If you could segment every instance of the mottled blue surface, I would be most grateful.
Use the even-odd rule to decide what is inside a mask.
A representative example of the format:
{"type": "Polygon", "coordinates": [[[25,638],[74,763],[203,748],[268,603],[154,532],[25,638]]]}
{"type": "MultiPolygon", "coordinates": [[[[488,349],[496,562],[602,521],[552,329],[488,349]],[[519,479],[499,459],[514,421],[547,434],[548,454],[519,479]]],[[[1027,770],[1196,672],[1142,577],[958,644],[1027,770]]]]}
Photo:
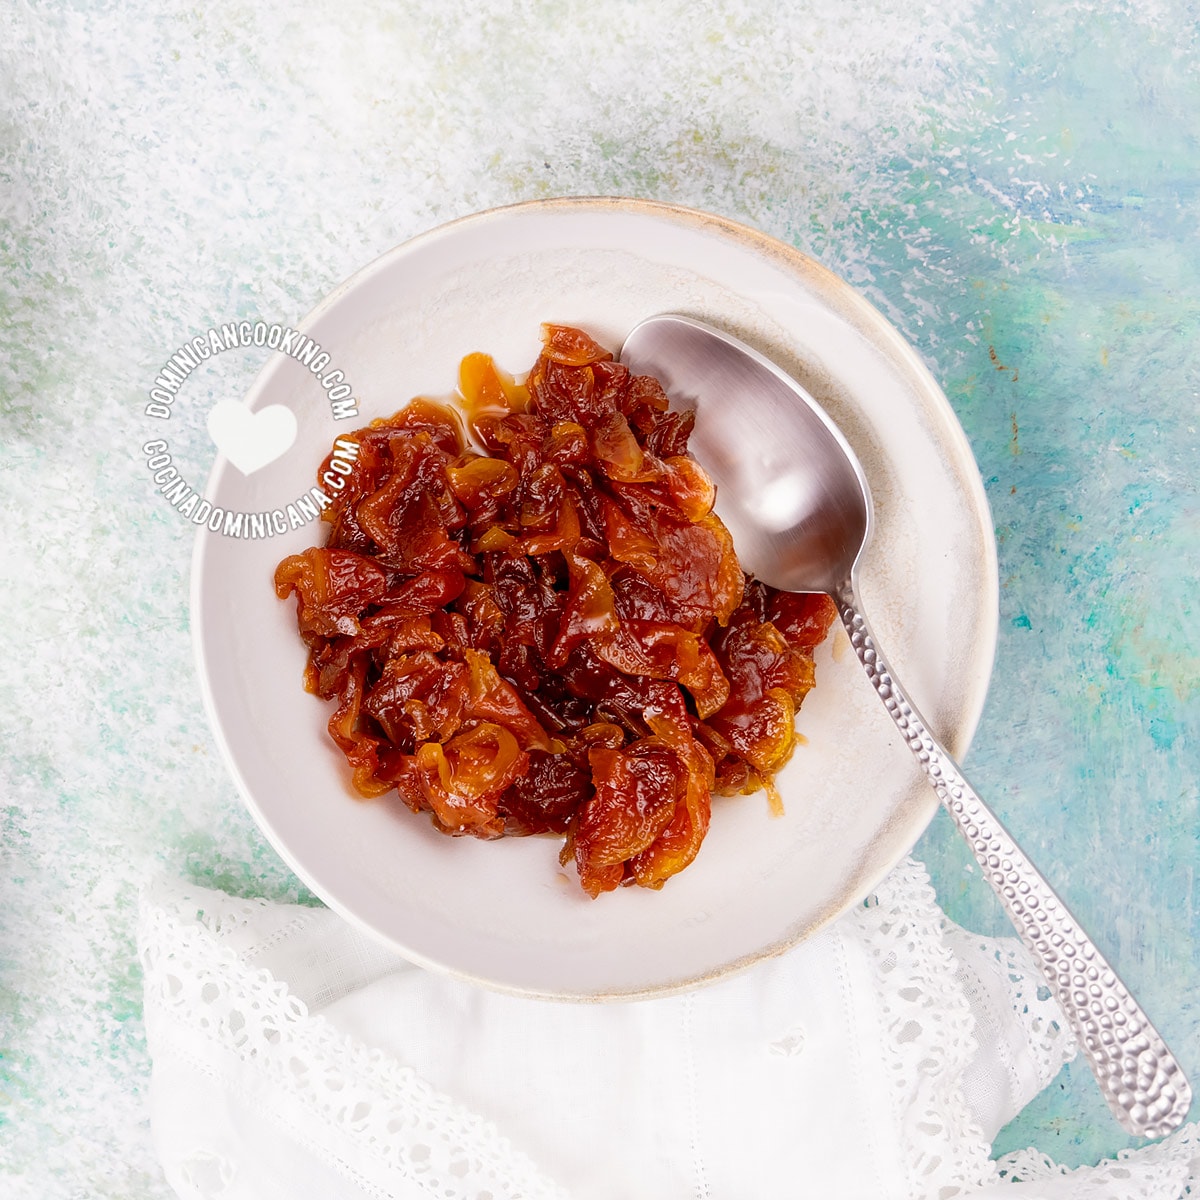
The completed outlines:
{"type": "MultiPolygon", "coordinates": [[[[1151,24],[1113,13],[1038,38],[1036,25],[1017,36],[1000,24],[991,32],[1009,59],[998,61],[992,85],[1002,111],[1023,111],[1012,141],[973,139],[952,179],[987,174],[998,204],[1021,217],[1022,228],[1008,238],[1005,270],[984,270],[964,244],[970,223],[937,222],[964,299],[960,329],[978,332],[978,343],[939,353],[939,375],[970,437],[992,505],[1000,559],[1000,641],[988,706],[969,761],[970,773],[1123,973],[1194,1078],[1200,1077],[1196,887],[1200,742],[1200,619],[1195,574],[1200,561],[1200,269],[1199,80],[1195,71],[1196,15],[1178,7],[1151,24]],[[1044,191],[1016,182],[1047,143],[1061,152],[1062,168],[1036,172],[1044,191]]],[[[998,1150],[1033,1143],[1062,1161],[1083,1162],[1124,1142],[1080,1061],[1000,1137],[998,1150]]],[[[947,911],[969,927],[1003,931],[1004,920],[942,818],[920,847],[947,911]]]]}
{"type": "MultiPolygon", "coordinates": [[[[843,274],[899,326],[942,382],[975,449],[993,510],[1001,565],[1001,636],[988,708],[968,761],[971,774],[1114,959],[1198,1081],[1200,965],[1195,961],[1200,635],[1197,605],[1200,352],[1200,32],[1192,3],[954,4],[717,4],[709,15],[685,3],[425,4],[210,5],[168,12],[151,5],[18,3],[0,11],[0,418],[5,653],[0,682],[0,1094],[0,1192],[26,1198],[164,1196],[143,1117],[146,1064],[131,927],[138,884],[164,866],[227,889],[290,898],[302,891],[252,825],[219,762],[200,707],[186,626],[190,530],[151,493],[139,460],[144,392],[167,354],[197,330],[253,312],[293,322],[352,270],[408,236],[480,207],[551,194],[635,194],[709,208],[787,239],[843,274]]],[[[1127,1145],[1078,1063],[1003,1134],[998,1149],[1034,1144],[1065,1163],[1087,1162],[1127,1145]]],[[[950,915],[985,932],[1005,922],[944,820],[919,845],[950,915]]],[[[247,354],[192,379],[172,440],[196,479],[212,461],[203,416],[219,398],[239,395],[262,362],[247,354]]]]}

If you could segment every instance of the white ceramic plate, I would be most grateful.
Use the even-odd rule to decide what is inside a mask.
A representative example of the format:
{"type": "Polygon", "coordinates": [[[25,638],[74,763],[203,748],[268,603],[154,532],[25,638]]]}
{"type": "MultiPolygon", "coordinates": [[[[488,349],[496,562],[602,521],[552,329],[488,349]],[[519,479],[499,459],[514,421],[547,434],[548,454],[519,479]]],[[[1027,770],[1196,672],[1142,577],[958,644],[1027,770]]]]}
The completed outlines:
{"type": "MultiPolygon", "coordinates": [[[[325,539],[321,522],[282,535],[246,541],[201,531],[193,566],[193,626],[206,705],[228,765],[256,819],[290,867],[327,903],[413,960],[496,988],[550,997],[592,999],[659,994],[720,976],[797,942],[862,898],[915,843],[937,806],[839,629],[817,653],[817,685],[798,718],[804,741],[778,780],[787,813],[774,819],[763,795],[715,800],[711,829],[696,861],[658,892],[629,887],[590,901],[557,860],[559,841],[542,837],[485,842],[439,836],[424,817],[352,798],[344,760],[326,736],[329,706],[301,689],[305,653],[295,628],[294,602],[275,599],[271,575],[281,557],[325,539]]],[[[262,371],[246,401],[253,410],[280,403],[294,410],[300,434],[285,456],[248,477],[220,459],[210,479],[208,498],[228,510],[269,511],[306,492],[334,437],[396,410],[416,394],[448,395],[464,354],[483,349],[516,374],[533,365],[542,320],[579,325],[616,353],[631,326],[657,311],[689,313],[740,336],[792,372],[839,424],[864,466],[874,498],[878,529],[861,571],[861,598],[881,644],[932,726],[954,753],[963,754],[983,707],[997,631],[997,569],[989,511],[971,451],[948,403],[917,357],[879,313],[835,276],[794,250],[744,227],[701,213],[642,201],[590,199],[537,202],[470,216],[403,244],[354,276],[318,307],[302,326],[354,385],[362,420],[335,422],[327,397],[304,366],[280,355],[262,371]]]]}

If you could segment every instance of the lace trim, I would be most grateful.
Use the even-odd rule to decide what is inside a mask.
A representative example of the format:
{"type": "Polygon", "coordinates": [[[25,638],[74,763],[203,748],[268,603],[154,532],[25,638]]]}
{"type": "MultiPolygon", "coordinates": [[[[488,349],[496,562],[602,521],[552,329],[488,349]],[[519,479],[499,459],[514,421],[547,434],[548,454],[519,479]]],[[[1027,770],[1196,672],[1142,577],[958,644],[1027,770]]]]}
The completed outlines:
{"type": "MultiPolygon", "coordinates": [[[[176,1049],[198,1035],[235,1057],[247,1074],[281,1090],[313,1117],[316,1127],[330,1128],[406,1182],[446,1200],[564,1200],[564,1194],[487,1121],[437,1091],[413,1071],[337,1030],[265,970],[251,968],[228,940],[243,942],[252,954],[303,926],[308,918],[288,908],[159,881],[144,892],[139,923],[140,956],[145,978],[147,1036],[153,1052],[168,1045],[176,1049]],[[260,919],[272,923],[265,935],[256,928],[260,919]],[[254,926],[255,938],[237,937],[254,926]]],[[[329,1146],[324,1156],[351,1170],[329,1146]]],[[[377,1190],[360,1178],[360,1185],[372,1192],[377,1190]]]]}
{"type": "Polygon", "coordinates": [[[1051,1083],[1066,1062],[1070,1061],[1078,1052],[1077,1042],[1032,956],[1019,939],[1011,937],[992,938],[974,934],[955,926],[952,931],[951,946],[958,942],[992,961],[1008,984],[1013,1014],[1017,1019],[1030,1052],[1030,1062],[1035,1074],[1033,1091],[1040,1091],[1051,1083]]]}
{"type": "Polygon", "coordinates": [[[1200,1126],[1194,1123],[1184,1126],[1160,1142],[1119,1153],[1115,1160],[1107,1160],[1094,1167],[1070,1169],[1055,1163],[1043,1153],[1032,1148],[1010,1153],[997,1160],[1000,1177],[1006,1182],[1035,1184],[1053,1182],[1053,1200],[1182,1200],[1200,1195],[1200,1126]]]}
{"type": "Polygon", "coordinates": [[[1031,955],[1017,938],[980,939],[978,945],[992,953],[1009,980],[1014,1009],[1032,1053],[1037,1072],[1038,1091],[1049,1085],[1064,1065],[1076,1055],[1078,1047],[1073,1035],[1031,955]]]}
{"type": "Polygon", "coordinates": [[[956,961],[942,934],[943,915],[923,865],[908,857],[887,877],[867,903],[849,914],[871,956],[877,977],[875,991],[889,1039],[886,1067],[896,1126],[904,1131],[903,1152],[908,1156],[909,1178],[922,1186],[918,1195],[942,1200],[994,1182],[998,1176],[990,1157],[990,1146],[964,1098],[960,1080],[977,1051],[973,1020],[965,997],[947,981],[955,979],[956,961]]]}

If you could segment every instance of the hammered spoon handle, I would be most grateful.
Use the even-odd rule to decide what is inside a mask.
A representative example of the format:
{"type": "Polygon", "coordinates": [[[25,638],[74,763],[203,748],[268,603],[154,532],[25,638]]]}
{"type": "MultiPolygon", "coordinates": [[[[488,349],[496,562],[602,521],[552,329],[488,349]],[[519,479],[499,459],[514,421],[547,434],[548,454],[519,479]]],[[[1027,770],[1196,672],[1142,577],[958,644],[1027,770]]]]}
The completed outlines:
{"type": "Polygon", "coordinates": [[[1149,1138],[1162,1137],[1182,1124],[1191,1104],[1192,1092],[1182,1068],[1133,996],[1051,887],[967,781],[950,754],[937,741],[880,652],[858,604],[852,579],[832,594],[857,655],[884,704],[973,853],[1068,1020],[1114,1116],[1129,1133],[1149,1138]]]}

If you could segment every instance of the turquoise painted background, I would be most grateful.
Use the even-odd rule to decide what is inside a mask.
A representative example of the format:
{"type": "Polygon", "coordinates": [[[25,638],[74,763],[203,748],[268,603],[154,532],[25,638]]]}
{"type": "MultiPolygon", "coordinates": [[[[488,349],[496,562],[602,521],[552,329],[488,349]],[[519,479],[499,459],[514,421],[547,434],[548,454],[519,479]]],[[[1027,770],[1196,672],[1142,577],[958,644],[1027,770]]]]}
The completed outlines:
{"type": "MultiPolygon", "coordinates": [[[[912,342],[944,387],[971,440],[993,509],[1000,563],[1001,635],[988,707],[967,764],[973,777],[1121,968],[1195,1078],[1200,1079],[1195,870],[1198,855],[1200,464],[1200,16],[1192,3],[939,4],[718,3],[710,16],[685,3],[519,3],[284,6],[21,3],[0,11],[0,482],[5,643],[0,683],[0,1193],[17,1197],[164,1197],[143,1117],[147,1069],[132,925],[138,885],[163,867],[236,892],[295,898],[304,892],[257,833],[220,764],[200,707],[186,623],[190,530],[151,493],[139,460],[142,395],[171,349],[214,322],[255,314],[294,322],[338,281],[391,245],[458,214],[552,194],[634,194],[691,204],[749,222],[820,258],[870,298],[912,342]]],[[[1000,1136],[997,1151],[1033,1144],[1071,1165],[1127,1146],[1077,1063],[1000,1136]]],[[[1004,920],[944,820],[918,846],[949,915],[982,932],[1005,932],[1004,920]]],[[[228,355],[193,380],[173,423],[172,450],[197,480],[212,462],[203,417],[218,399],[240,395],[262,361],[228,355]]]]}

